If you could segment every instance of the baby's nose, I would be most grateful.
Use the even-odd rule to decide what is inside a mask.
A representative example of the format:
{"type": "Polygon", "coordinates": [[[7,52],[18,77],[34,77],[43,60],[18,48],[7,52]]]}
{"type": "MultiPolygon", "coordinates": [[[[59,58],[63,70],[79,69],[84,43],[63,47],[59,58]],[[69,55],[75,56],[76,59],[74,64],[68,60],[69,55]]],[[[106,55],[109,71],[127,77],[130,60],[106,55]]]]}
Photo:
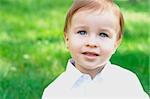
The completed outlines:
{"type": "Polygon", "coordinates": [[[94,36],[89,36],[86,44],[87,47],[96,48],[98,46],[98,42],[97,41],[96,36],[92,35],[94,36]]]}

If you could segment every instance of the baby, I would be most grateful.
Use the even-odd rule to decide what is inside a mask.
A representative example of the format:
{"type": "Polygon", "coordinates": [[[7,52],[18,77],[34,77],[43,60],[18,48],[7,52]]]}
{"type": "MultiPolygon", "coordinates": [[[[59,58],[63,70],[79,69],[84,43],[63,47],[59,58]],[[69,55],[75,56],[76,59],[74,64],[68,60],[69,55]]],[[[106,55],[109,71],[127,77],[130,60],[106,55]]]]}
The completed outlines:
{"type": "Polygon", "coordinates": [[[79,98],[86,99],[95,99],[93,98],[102,99],[149,99],[149,97],[144,91],[136,75],[129,71],[118,66],[113,64],[109,61],[111,57],[115,52],[119,45],[121,41],[123,34],[124,21],[123,16],[118,6],[111,0],[74,0],[73,4],[69,10],[66,18],[64,30],[65,42],[67,47],[70,52],[72,58],[68,60],[68,63],[65,71],[52,83],[45,89],[43,94],[42,99],[56,99],[54,98],[62,99],[62,98],[66,99],[67,97],[71,97],[75,99],[79,98]]]}

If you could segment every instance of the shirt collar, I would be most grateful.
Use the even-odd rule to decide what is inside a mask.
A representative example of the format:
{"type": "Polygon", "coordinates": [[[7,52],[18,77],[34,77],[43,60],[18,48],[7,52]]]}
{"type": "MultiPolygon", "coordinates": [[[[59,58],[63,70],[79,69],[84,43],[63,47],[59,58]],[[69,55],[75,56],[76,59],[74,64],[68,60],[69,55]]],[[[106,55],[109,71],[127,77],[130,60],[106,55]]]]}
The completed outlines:
{"type": "Polygon", "coordinates": [[[68,63],[67,64],[66,71],[65,72],[69,74],[70,77],[76,80],[78,78],[84,74],[82,73],[74,66],[74,62],[73,59],[69,59],[68,63]]]}
{"type": "Polygon", "coordinates": [[[71,89],[74,84],[83,74],[77,69],[75,67],[73,64],[74,64],[74,61],[71,59],[69,59],[67,64],[65,72],[63,74],[65,78],[64,78],[66,82],[65,85],[66,83],[68,87],[67,88],[71,89]]]}
{"type": "Polygon", "coordinates": [[[106,78],[109,73],[111,70],[110,71],[111,67],[111,63],[112,62],[108,61],[100,73],[97,74],[93,80],[100,80],[106,78]]]}
{"type": "MultiPolygon", "coordinates": [[[[69,59],[68,63],[67,64],[66,71],[65,72],[68,79],[69,83],[68,83],[70,87],[71,88],[78,79],[84,76],[88,77],[86,76],[88,75],[81,72],[74,66],[74,62],[73,59],[69,59]]],[[[110,74],[108,72],[110,71],[110,67],[111,65],[110,61],[108,61],[102,71],[96,75],[96,77],[92,80],[97,81],[103,79],[108,75],[106,74],[110,74]]]]}

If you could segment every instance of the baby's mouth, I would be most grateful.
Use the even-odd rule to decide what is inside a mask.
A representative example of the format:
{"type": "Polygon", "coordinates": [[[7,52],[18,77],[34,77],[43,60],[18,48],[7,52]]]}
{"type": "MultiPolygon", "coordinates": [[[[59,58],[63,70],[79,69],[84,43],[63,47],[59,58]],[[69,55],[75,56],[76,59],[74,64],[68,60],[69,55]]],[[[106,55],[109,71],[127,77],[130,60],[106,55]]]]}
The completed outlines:
{"type": "Polygon", "coordinates": [[[94,52],[83,52],[82,54],[89,56],[99,56],[99,54],[94,52]]]}

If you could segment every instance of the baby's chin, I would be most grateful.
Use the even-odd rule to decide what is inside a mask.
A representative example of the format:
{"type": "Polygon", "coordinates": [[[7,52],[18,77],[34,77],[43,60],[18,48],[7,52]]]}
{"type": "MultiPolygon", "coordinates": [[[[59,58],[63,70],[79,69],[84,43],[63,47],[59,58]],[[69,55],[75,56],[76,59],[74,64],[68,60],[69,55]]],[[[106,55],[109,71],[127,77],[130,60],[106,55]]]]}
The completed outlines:
{"type": "Polygon", "coordinates": [[[92,65],[89,64],[87,65],[83,65],[82,67],[87,70],[91,71],[104,67],[104,65],[100,64],[94,64],[96,65],[90,64],[92,65]]]}
{"type": "Polygon", "coordinates": [[[104,67],[105,66],[107,62],[86,62],[85,64],[84,62],[82,66],[87,69],[91,70],[96,69],[102,67],[104,67]]]}

